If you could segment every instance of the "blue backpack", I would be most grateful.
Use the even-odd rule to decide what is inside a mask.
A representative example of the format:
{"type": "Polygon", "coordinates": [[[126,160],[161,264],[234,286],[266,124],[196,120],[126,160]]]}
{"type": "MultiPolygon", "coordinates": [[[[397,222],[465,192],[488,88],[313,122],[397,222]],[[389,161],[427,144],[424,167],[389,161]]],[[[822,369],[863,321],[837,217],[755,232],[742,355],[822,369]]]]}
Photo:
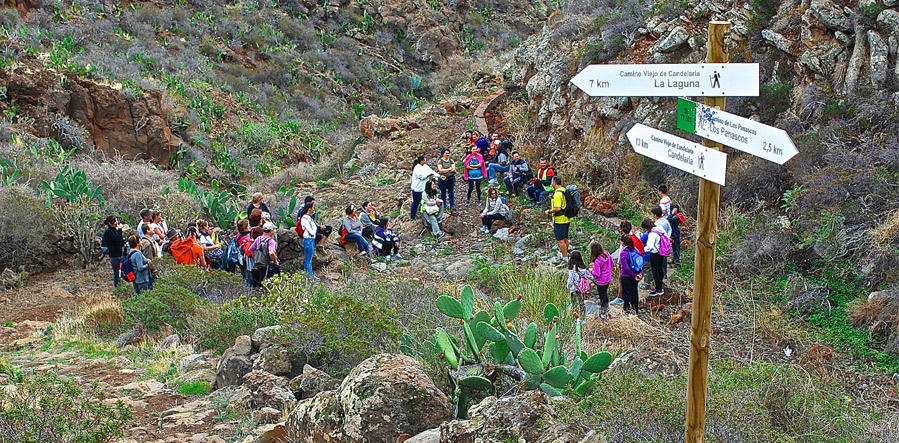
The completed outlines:
{"type": "Polygon", "coordinates": [[[235,238],[228,246],[225,250],[224,255],[221,262],[221,269],[227,271],[232,271],[239,260],[240,255],[242,252],[241,248],[237,244],[237,238],[235,238]]]}
{"type": "Polygon", "coordinates": [[[635,248],[628,251],[629,257],[629,266],[631,270],[635,273],[639,273],[643,271],[644,261],[642,256],[635,248]]]}
{"type": "Polygon", "coordinates": [[[121,278],[126,282],[133,283],[136,279],[136,277],[131,259],[132,255],[138,251],[133,250],[126,256],[125,260],[121,261],[119,266],[119,270],[121,278]]]}

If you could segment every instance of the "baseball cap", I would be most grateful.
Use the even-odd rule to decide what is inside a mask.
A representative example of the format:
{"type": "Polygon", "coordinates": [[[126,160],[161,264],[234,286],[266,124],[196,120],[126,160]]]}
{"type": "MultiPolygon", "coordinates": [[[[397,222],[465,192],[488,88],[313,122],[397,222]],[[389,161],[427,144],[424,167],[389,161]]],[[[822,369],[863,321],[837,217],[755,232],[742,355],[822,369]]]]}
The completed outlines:
{"type": "Polygon", "coordinates": [[[273,223],[269,222],[263,225],[263,231],[266,232],[270,232],[274,230],[275,229],[275,225],[273,223]]]}
{"type": "Polygon", "coordinates": [[[150,209],[148,208],[144,208],[140,211],[139,215],[142,217],[144,217],[153,213],[154,212],[150,209]]]}

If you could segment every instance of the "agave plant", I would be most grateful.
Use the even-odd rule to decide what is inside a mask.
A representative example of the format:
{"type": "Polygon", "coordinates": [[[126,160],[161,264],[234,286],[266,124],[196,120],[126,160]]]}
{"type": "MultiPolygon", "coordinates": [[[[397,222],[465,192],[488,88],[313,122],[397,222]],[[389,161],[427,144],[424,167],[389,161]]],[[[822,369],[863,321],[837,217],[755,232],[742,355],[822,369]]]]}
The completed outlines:
{"type": "MultiPolygon", "coordinates": [[[[504,304],[496,302],[491,312],[484,311],[474,312],[474,294],[471,286],[464,286],[459,299],[442,295],[436,300],[437,308],[445,315],[459,320],[463,335],[462,344],[452,335],[442,328],[437,328],[434,335],[434,348],[448,364],[450,379],[453,384],[457,418],[464,418],[467,414],[467,400],[471,391],[492,392],[502,376],[519,383],[522,389],[539,389],[552,396],[585,394],[588,388],[599,379],[613,361],[613,355],[603,350],[590,356],[581,348],[581,324],[576,321],[574,336],[575,344],[574,355],[569,359],[563,348],[559,324],[559,308],[550,302],[544,309],[545,331],[542,335],[542,343],[538,344],[538,327],[532,321],[521,335],[513,323],[522,306],[521,296],[504,304]]],[[[402,349],[408,352],[429,347],[407,342],[402,349]]]]}

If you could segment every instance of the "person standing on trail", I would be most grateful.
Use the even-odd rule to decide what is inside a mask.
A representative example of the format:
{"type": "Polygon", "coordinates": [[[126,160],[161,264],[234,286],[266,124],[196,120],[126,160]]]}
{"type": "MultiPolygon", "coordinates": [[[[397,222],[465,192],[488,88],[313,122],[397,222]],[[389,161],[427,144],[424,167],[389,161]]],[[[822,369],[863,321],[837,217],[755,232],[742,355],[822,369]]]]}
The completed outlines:
{"type": "Polygon", "coordinates": [[[123,237],[122,230],[119,225],[118,219],[115,215],[109,214],[104,221],[107,228],[102,237],[101,242],[101,247],[105,249],[109,259],[113,272],[114,288],[119,284],[119,269],[123,254],[124,245],[125,243],[123,237]]]}
{"type": "Polygon", "coordinates": [[[684,217],[680,210],[679,205],[675,204],[671,204],[670,208],[671,214],[666,218],[671,228],[672,256],[672,260],[671,265],[676,268],[680,265],[681,239],[681,230],[680,226],[684,223],[684,217]]]}
{"type": "Polygon", "coordinates": [[[321,280],[314,274],[312,265],[314,252],[316,245],[317,232],[319,227],[312,216],[314,205],[314,200],[305,204],[300,211],[300,221],[303,232],[302,242],[304,251],[304,268],[307,273],[316,283],[321,280]]]}
{"type": "Polygon", "coordinates": [[[594,240],[590,245],[591,273],[593,277],[593,282],[596,286],[597,292],[600,302],[600,315],[604,316],[608,311],[609,302],[608,297],[608,288],[611,281],[614,264],[611,254],[605,251],[601,244],[594,240]]]}
{"type": "Polygon", "coordinates": [[[663,279],[664,267],[663,262],[667,259],[660,254],[661,242],[661,238],[664,234],[660,228],[656,228],[648,218],[643,221],[642,226],[646,233],[647,238],[644,248],[646,253],[649,254],[650,270],[654,284],[649,295],[654,296],[660,295],[664,293],[663,279]]]}
{"type": "Polygon", "coordinates": [[[579,250],[572,251],[570,260],[568,264],[568,271],[567,288],[569,289],[571,301],[571,310],[580,315],[582,321],[586,321],[585,312],[585,299],[590,290],[590,273],[583,261],[582,255],[579,250]]]}
{"type": "Polygon", "coordinates": [[[545,211],[545,215],[552,215],[553,219],[553,230],[554,236],[558,244],[562,261],[567,263],[569,258],[568,255],[570,218],[564,215],[564,210],[566,206],[566,202],[565,189],[562,185],[561,177],[555,176],[552,179],[552,186],[554,190],[552,201],[552,208],[545,211]]]}
{"type": "Polygon", "coordinates": [[[671,213],[671,209],[672,199],[667,195],[668,189],[665,184],[661,184],[658,188],[658,193],[660,197],[659,206],[662,210],[662,215],[665,216],[669,215],[671,213]]]}
{"type": "MultiPolygon", "coordinates": [[[[660,229],[670,241],[672,233],[672,228],[667,219],[663,215],[663,211],[660,206],[656,206],[651,210],[654,226],[660,229]]],[[[667,278],[667,256],[662,261],[662,270],[664,278],[667,278]]]]}
{"type": "Polygon", "coordinates": [[[140,244],[137,235],[131,235],[127,241],[129,249],[126,259],[130,261],[132,266],[135,279],[133,282],[134,294],[139,295],[145,290],[150,289],[150,267],[152,262],[144,256],[139,247],[140,244]]]}
{"type": "Polygon", "coordinates": [[[480,207],[482,194],[481,189],[481,182],[486,174],[486,168],[484,158],[478,151],[477,147],[473,147],[467,157],[463,160],[464,170],[463,178],[467,181],[468,185],[466,206],[470,206],[471,202],[471,196],[472,190],[476,188],[477,204],[480,207]]]}
{"type": "Polygon", "coordinates": [[[252,272],[255,286],[260,288],[263,281],[272,276],[280,274],[280,264],[276,253],[277,247],[277,243],[273,238],[275,227],[274,223],[269,222],[262,225],[263,235],[257,238],[249,248],[249,252],[253,254],[253,259],[255,266],[252,272]]]}
{"type": "Polygon", "coordinates": [[[249,218],[252,213],[254,209],[260,209],[262,212],[271,213],[266,205],[263,200],[264,196],[261,192],[257,192],[252,194],[251,201],[247,208],[247,217],[249,218]]]}
{"type": "Polygon", "coordinates": [[[637,281],[641,274],[632,270],[630,266],[630,254],[635,251],[633,240],[627,235],[622,235],[620,239],[622,246],[619,256],[621,297],[624,302],[623,308],[626,313],[633,307],[635,314],[639,315],[639,298],[637,285],[637,281]]]}
{"type": "MultiPolygon", "coordinates": [[[[317,223],[317,214],[315,210],[316,200],[313,196],[309,195],[304,198],[304,206],[307,205],[311,206],[310,218],[316,223],[317,228],[315,240],[315,247],[321,248],[325,240],[329,237],[333,230],[330,225],[322,225],[317,223]]],[[[303,207],[302,206],[299,213],[298,211],[298,220],[302,218],[303,207]]],[[[322,249],[320,252],[325,253],[322,249]]]]}
{"type": "Polygon", "coordinates": [[[411,189],[412,193],[412,201],[410,213],[410,219],[415,220],[418,214],[422,197],[422,193],[424,192],[426,183],[433,177],[438,174],[426,164],[424,156],[421,155],[416,158],[414,167],[412,173],[411,189]]]}
{"type": "Polygon", "coordinates": [[[440,190],[440,197],[443,202],[444,208],[454,209],[454,188],[456,180],[456,164],[450,157],[450,149],[444,148],[441,153],[441,157],[438,161],[437,167],[437,171],[440,175],[438,181],[438,186],[440,190]]]}

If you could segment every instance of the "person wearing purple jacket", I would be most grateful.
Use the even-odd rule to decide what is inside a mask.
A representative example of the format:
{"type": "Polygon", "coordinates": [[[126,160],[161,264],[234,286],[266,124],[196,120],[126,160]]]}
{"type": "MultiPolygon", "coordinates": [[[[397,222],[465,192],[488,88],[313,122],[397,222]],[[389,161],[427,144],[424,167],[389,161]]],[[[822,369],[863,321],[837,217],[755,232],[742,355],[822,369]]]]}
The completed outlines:
{"type": "Polygon", "coordinates": [[[590,254],[592,265],[591,271],[601,304],[600,315],[604,316],[608,310],[609,301],[608,298],[608,289],[612,276],[613,260],[611,254],[605,251],[599,242],[593,241],[590,245],[590,254]]]}
{"type": "Polygon", "coordinates": [[[630,267],[630,252],[634,250],[633,240],[628,235],[621,235],[622,249],[619,257],[620,271],[620,282],[624,303],[623,308],[626,313],[631,305],[638,316],[639,314],[639,299],[637,281],[640,273],[634,272],[630,267]]]}

